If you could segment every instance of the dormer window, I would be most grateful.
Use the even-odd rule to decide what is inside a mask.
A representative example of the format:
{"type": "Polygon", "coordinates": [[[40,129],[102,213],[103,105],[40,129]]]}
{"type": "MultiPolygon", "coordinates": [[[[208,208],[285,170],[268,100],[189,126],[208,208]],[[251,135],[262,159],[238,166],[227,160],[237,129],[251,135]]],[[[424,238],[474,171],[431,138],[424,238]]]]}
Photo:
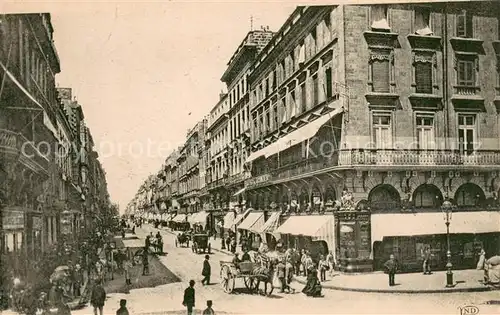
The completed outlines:
{"type": "Polygon", "coordinates": [[[377,31],[389,31],[390,27],[388,21],[388,9],[387,5],[373,5],[371,8],[371,19],[372,23],[371,26],[372,30],[377,31]]]}
{"type": "Polygon", "coordinates": [[[433,35],[432,28],[431,30],[430,15],[430,10],[427,8],[419,7],[415,9],[415,34],[423,36],[433,35]]]}

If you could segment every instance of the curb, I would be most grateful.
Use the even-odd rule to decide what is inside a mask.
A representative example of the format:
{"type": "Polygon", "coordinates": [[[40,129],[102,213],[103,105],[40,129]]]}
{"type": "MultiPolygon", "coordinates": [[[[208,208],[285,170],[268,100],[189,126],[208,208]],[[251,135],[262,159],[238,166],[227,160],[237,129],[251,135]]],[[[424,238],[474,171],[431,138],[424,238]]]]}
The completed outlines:
{"type": "MultiPolygon", "coordinates": [[[[325,289],[341,291],[359,292],[368,293],[390,293],[413,294],[421,294],[444,293],[449,293],[472,292],[482,292],[491,291],[494,289],[488,286],[483,287],[463,288],[436,289],[422,290],[413,290],[409,289],[405,290],[404,289],[400,290],[376,289],[366,289],[360,288],[344,287],[328,285],[322,285],[322,288],[325,289]]],[[[305,285],[306,281],[298,279],[294,275],[293,281],[305,285]]]]}

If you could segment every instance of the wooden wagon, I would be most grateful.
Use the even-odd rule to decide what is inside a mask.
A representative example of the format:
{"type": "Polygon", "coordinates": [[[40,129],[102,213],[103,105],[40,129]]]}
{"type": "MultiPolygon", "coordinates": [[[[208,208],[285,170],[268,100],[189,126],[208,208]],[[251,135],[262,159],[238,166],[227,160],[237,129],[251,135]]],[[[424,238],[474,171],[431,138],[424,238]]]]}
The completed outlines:
{"type": "Polygon", "coordinates": [[[210,254],[211,252],[211,245],[209,241],[209,235],[207,234],[194,234],[192,238],[192,251],[197,254],[201,252],[210,254]]]}
{"type": "MultiPolygon", "coordinates": [[[[220,270],[221,285],[223,289],[226,293],[231,294],[235,287],[235,279],[242,278],[246,288],[252,291],[258,290],[259,281],[258,280],[259,275],[254,274],[253,271],[256,264],[255,262],[247,261],[238,263],[239,267],[238,269],[233,262],[220,261],[221,272],[220,270]]],[[[266,294],[271,295],[273,290],[273,286],[271,284],[271,290],[266,294]]]]}

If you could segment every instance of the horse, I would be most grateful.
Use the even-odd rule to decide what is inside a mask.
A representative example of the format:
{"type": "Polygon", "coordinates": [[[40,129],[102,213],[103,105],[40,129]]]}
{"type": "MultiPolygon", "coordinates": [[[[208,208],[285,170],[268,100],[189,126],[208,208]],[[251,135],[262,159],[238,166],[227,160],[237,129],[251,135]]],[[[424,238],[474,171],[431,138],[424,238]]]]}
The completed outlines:
{"type": "Polygon", "coordinates": [[[273,290],[273,282],[276,262],[271,260],[267,257],[263,257],[262,255],[258,255],[261,256],[257,258],[257,265],[253,268],[251,273],[254,278],[257,282],[255,287],[258,291],[260,288],[260,282],[264,282],[264,288],[263,295],[270,295],[273,290]],[[271,287],[268,294],[267,289],[269,283],[271,287]]]}

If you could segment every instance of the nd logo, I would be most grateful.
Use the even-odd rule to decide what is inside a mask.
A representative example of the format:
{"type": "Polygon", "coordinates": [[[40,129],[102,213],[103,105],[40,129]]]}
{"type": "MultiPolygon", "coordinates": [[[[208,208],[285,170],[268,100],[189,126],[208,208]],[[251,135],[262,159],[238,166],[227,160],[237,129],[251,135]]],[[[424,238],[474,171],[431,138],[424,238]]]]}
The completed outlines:
{"type": "Polygon", "coordinates": [[[469,305],[465,305],[467,306],[459,307],[460,315],[475,315],[479,313],[479,309],[477,306],[469,305]]]}

